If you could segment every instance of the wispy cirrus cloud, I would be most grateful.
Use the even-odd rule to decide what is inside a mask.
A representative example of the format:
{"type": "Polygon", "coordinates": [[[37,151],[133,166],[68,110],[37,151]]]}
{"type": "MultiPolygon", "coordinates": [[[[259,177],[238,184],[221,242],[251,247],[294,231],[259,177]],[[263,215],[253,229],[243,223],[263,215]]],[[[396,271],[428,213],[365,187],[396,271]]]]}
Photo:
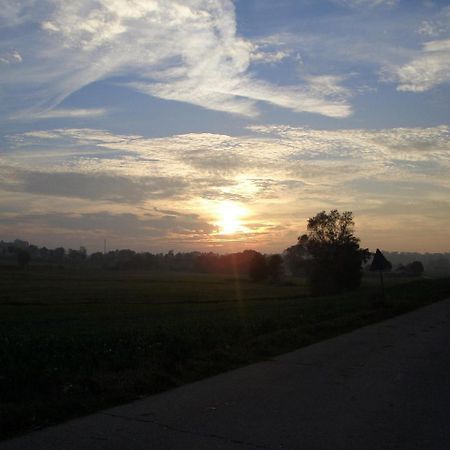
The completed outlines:
{"type": "Polygon", "coordinates": [[[255,45],[237,34],[235,12],[232,0],[189,0],[185,1],[141,0],[128,1],[86,0],[68,3],[60,0],[44,0],[38,3],[30,1],[25,8],[18,8],[8,1],[8,7],[3,13],[4,24],[21,24],[28,21],[40,24],[40,28],[30,26],[25,35],[8,42],[9,47],[14,44],[24,57],[19,71],[11,67],[2,77],[7,90],[6,99],[8,110],[15,109],[31,115],[51,110],[70,94],[95,81],[118,75],[129,79],[122,83],[147,94],[161,98],[191,103],[205,108],[249,116],[258,115],[258,102],[266,102],[285,108],[336,117],[345,117],[352,113],[345,93],[336,98],[314,89],[307,79],[300,80],[297,86],[278,86],[258,78],[251,71],[251,63],[257,59],[268,63],[284,57],[282,51],[274,54],[255,52],[255,45]]]}
{"type": "Polygon", "coordinates": [[[15,50],[11,50],[13,51],[8,51],[1,53],[0,54],[0,64],[17,64],[22,63],[23,59],[19,52],[15,50]]]}
{"type": "Polygon", "coordinates": [[[355,8],[364,7],[362,8],[367,8],[367,7],[371,8],[383,6],[391,7],[397,4],[399,0],[332,0],[336,3],[345,6],[355,8]]]}
{"type": "Polygon", "coordinates": [[[422,20],[417,32],[421,35],[427,38],[437,38],[443,36],[448,35],[450,31],[450,5],[441,10],[438,16],[422,20]]]}
{"type": "Polygon", "coordinates": [[[61,119],[64,118],[78,118],[97,117],[105,115],[107,113],[106,109],[102,108],[88,109],[81,108],[73,109],[67,109],[58,108],[49,110],[30,114],[18,114],[12,118],[19,118],[33,120],[61,119]]]}
{"type": "Polygon", "coordinates": [[[397,89],[401,91],[420,92],[426,91],[438,85],[450,83],[450,39],[443,39],[441,40],[429,41],[424,44],[422,50],[406,64],[398,66],[393,66],[385,68],[385,79],[388,81],[394,81],[398,83],[397,89]]]}
{"type": "Polygon", "coordinates": [[[313,29],[306,21],[298,30],[284,29],[278,33],[260,38],[260,42],[264,43],[270,49],[283,55],[289,54],[291,60],[297,58],[299,71],[304,79],[310,74],[332,66],[335,76],[342,77],[336,85],[341,88],[346,84],[357,94],[362,83],[376,89],[383,82],[395,84],[398,91],[423,92],[437,86],[450,83],[450,6],[441,7],[437,1],[428,8],[423,5],[416,5],[409,15],[404,14],[405,3],[395,1],[357,0],[335,0],[334,3],[347,7],[342,15],[323,16],[313,29]],[[395,15],[387,16],[382,11],[395,11],[395,15]]]}
{"type": "Polygon", "coordinates": [[[449,6],[440,9],[438,14],[435,14],[431,17],[422,21],[417,29],[417,34],[423,37],[427,40],[421,44],[420,49],[411,51],[409,58],[402,63],[392,61],[384,66],[382,73],[382,77],[384,81],[393,82],[397,83],[397,91],[420,92],[424,92],[440,85],[450,83],[450,8],[449,6]]]}

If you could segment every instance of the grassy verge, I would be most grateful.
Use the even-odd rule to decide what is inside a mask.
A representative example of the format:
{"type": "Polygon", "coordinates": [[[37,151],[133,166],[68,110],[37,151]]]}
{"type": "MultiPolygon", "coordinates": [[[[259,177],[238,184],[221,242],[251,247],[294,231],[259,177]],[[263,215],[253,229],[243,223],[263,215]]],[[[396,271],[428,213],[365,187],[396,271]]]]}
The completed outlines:
{"type": "Polygon", "coordinates": [[[49,274],[33,275],[19,288],[14,284],[2,294],[9,299],[0,309],[0,436],[4,438],[25,431],[160,391],[297,348],[413,309],[450,296],[450,279],[416,281],[387,287],[387,301],[382,303],[377,299],[375,286],[368,285],[349,295],[325,298],[306,298],[302,285],[282,286],[256,285],[242,281],[238,290],[234,280],[217,277],[193,278],[187,275],[171,278],[157,277],[152,281],[141,275],[129,275],[117,282],[116,291],[110,292],[109,274],[91,274],[91,287],[75,280],[64,289],[49,274]],[[26,301],[16,292],[18,288],[29,292],[26,301]],[[33,284],[39,286],[39,293],[33,294],[33,284]],[[165,294],[163,285],[172,286],[165,294]],[[293,298],[296,292],[304,297],[293,298]],[[112,293],[102,297],[104,290],[112,293]]]}

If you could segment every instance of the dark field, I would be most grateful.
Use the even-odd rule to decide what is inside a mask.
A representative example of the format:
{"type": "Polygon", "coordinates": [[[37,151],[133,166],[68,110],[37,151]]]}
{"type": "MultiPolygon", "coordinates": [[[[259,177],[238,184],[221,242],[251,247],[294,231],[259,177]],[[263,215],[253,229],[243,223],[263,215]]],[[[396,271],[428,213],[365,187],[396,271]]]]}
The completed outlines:
{"type": "Polygon", "coordinates": [[[22,271],[0,267],[0,437],[5,437],[159,391],[306,345],[450,296],[450,279],[400,281],[387,279],[387,299],[384,303],[379,300],[377,279],[367,279],[359,291],[348,295],[322,298],[308,298],[306,288],[301,280],[295,279],[283,285],[256,283],[227,276],[171,274],[155,274],[139,272],[84,271],[32,268],[22,271]]]}

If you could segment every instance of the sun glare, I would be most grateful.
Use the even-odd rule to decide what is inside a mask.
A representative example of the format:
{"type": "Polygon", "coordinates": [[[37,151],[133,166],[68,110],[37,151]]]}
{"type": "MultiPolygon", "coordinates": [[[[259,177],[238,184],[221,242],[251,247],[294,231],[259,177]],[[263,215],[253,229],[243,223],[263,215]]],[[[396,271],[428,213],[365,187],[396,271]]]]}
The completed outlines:
{"type": "Polygon", "coordinates": [[[217,213],[219,219],[217,223],[219,230],[220,234],[233,234],[246,231],[246,227],[242,223],[241,218],[247,214],[247,210],[238,204],[230,201],[226,201],[219,204],[217,213]]]}

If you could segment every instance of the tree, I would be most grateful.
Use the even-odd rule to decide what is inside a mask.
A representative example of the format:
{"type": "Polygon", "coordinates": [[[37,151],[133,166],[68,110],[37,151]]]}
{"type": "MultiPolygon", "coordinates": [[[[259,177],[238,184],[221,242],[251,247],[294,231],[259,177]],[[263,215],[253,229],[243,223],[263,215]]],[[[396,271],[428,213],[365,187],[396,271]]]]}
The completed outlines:
{"type": "Polygon", "coordinates": [[[307,234],[300,237],[298,245],[302,246],[310,258],[308,268],[307,275],[311,290],[313,294],[332,294],[354,289],[360,285],[362,273],[362,264],[368,259],[370,254],[367,249],[360,249],[359,240],[354,234],[354,224],[352,212],[348,211],[341,213],[337,210],[333,210],[328,213],[323,211],[308,220],[307,229],[307,234]]]}
{"type": "Polygon", "coordinates": [[[407,264],[406,269],[412,276],[416,276],[417,277],[421,276],[424,270],[424,266],[423,266],[422,262],[418,261],[414,261],[409,264],[407,264]]]}
{"type": "Polygon", "coordinates": [[[19,267],[24,268],[27,266],[31,258],[30,254],[28,251],[24,250],[19,250],[19,251],[17,254],[17,262],[19,266],[19,267]]]}
{"type": "Polygon", "coordinates": [[[288,269],[294,275],[306,275],[308,268],[308,264],[310,257],[305,244],[307,239],[307,235],[303,235],[298,238],[298,242],[294,245],[284,250],[283,254],[283,258],[288,269]]]}
{"type": "Polygon", "coordinates": [[[250,279],[253,281],[263,281],[268,278],[269,272],[267,262],[265,256],[258,252],[254,252],[254,254],[250,262],[249,273],[250,279]]]}
{"type": "Polygon", "coordinates": [[[272,254],[268,259],[267,263],[268,269],[268,273],[272,281],[277,282],[282,278],[283,272],[283,261],[282,257],[278,254],[272,254]]]}
{"type": "Polygon", "coordinates": [[[55,259],[56,261],[61,262],[64,260],[66,253],[65,249],[62,247],[57,247],[52,251],[55,259]]]}

